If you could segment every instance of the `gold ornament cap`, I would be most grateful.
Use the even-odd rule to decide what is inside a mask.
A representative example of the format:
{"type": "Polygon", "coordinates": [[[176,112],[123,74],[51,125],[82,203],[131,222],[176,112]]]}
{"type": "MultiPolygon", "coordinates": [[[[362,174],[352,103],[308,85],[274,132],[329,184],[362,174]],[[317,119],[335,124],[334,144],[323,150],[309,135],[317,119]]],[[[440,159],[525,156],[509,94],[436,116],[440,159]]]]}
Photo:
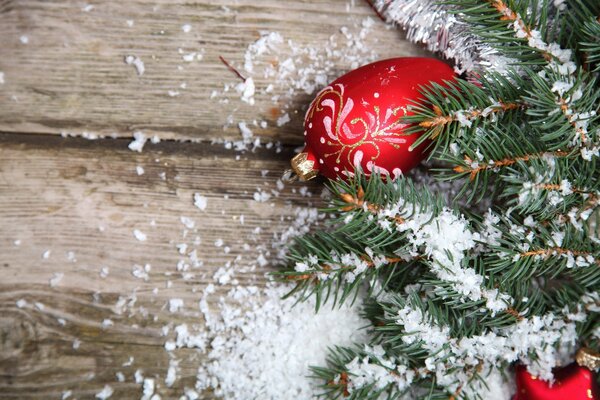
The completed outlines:
{"type": "Polygon", "coordinates": [[[319,173],[318,169],[314,168],[315,162],[308,159],[309,153],[305,151],[303,151],[292,158],[291,162],[291,166],[293,170],[298,176],[300,180],[305,181],[315,178],[319,173]]]}
{"type": "Polygon", "coordinates": [[[579,365],[586,367],[591,370],[594,371],[600,368],[600,354],[588,348],[582,348],[578,350],[576,356],[576,360],[579,365]]]}

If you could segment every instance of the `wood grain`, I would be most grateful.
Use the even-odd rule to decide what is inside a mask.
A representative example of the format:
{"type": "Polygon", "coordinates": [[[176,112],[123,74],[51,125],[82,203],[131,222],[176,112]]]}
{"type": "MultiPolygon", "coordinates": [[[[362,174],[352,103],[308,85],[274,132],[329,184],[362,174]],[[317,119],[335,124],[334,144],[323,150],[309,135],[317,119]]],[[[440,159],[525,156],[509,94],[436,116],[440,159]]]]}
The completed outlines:
{"type": "MultiPolygon", "coordinates": [[[[147,147],[142,154],[128,151],[126,139],[91,141],[53,136],[4,134],[0,136],[0,379],[0,399],[60,398],[62,391],[71,389],[75,398],[92,398],[107,383],[116,391],[112,398],[139,398],[141,393],[140,385],[133,382],[133,372],[141,368],[146,376],[156,376],[162,398],[178,398],[184,387],[193,387],[200,358],[193,349],[178,350],[181,361],[178,381],[170,390],[163,383],[168,363],[161,326],[180,323],[203,324],[197,305],[201,290],[210,282],[215,271],[230,261],[238,279],[242,284],[265,283],[264,273],[272,267],[261,267],[256,261],[258,254],[272,252],[273,235],[288,225],[298,207],[320,202],[319,196],[301,197],[297,191],[302,185],[290,185],[266,202],[256,202],[253,197],[258,188],[272,190],[290,155],[290,150],[248,152],[242,155],[225,149],[221,145],[166,143],[147,147]],[[197,248],[204,265],[190,270],[186,279],[177,269],[179,242],[197,248]],[[170,314],[165,306],[171,297],[183,298],[186,306],[183,313],[170,314]],[[132,277],[132,266],[149,263],[152,267],[147,280],[132,277]],[[121,313],[114,307],[119,298],[134,295],[137,300],[134,306],[121,313]],[[193,206],[193,195],[197,191],[209,199],[204,211],[193,206]],[[195,229],[188,229],[179,221],[182,215],[196,220],[195,229]],[[48,283],[56,272],[64,273],[63,279],[53,288],[48,283]],[[136,228],[148,235],[145,242],[137,241],[132,233],[136,228]],[[118,383],[114,374],[121,370],[126,377],[125,383],[118,383]],[[100,278],[101,267],[109,267],[107,278],[100,278]],[[112,319],[114,326],[102,327],[103,319],[112,319]],[[135,166],[142,166],[146,172],[138,177],[135,166]],[[135,360],[131,366],[121,366],[132,356],[135,360]],[[191,243],[199,235],[203,243],[195,246],[191,243]],[[73,348],[74,339],[82,341],[78,350],[73,348]],[[23,299],[27,304],[20,309],[16,302],[23,299]],[[51,253],[46,260],[42,256],[48,249],[51,253]],[[222,238],[223,247],[214,246],[222,238]],[[255,271],[243,271],[253,265],[255,271]]],[[[306,188],[319,195],[320,185],[313,183],[306,188]]],[[[223,293],[232,287],[227,285],[217,287],[223,293]]]]}
{"type": "MultiPolygon", "coordinates": [[[[364,1],[314,0],[142,0],[81,2],[73,0],[0,0],[0,68],[5,80],[0,85],[0,399],[59,399],[65,390],[72,390],[72,399],[92,399],[108,383],[115,391],[111,399],[141,398],[141,386],[132,379],[136,369],[157,380],[157,391],[164,399],[179,398],[185,387],[193,387],[202,356],[193,349],[177,349],[179,368],[176,384],[170,389],[163,384],[169,360],[162,328],[184,322],[202,327],[202,317],[197,306],[200,294],[220,267],[232,268],[239,283],[262,285],[272,265],[261,266],[257,259],[260,253],[273,260],[275,236],[288,226],[300,208],[320,204],[321,183],[289,185],[275,192],[277,181],[302,138],[301,118],[311,96],[298,90],[287,98],[287,87],[262,74],[263,69],[294,56],[289,46],[282,46],[277,53],[256,58],[257,70],[253,75],[259,92],[254,107],[242,102],[232,86],[240,82],[218,59],[221,55],[240,69],[247,47],[264,32],[278,32],[300,49],[316,49],[332,77],[352,68],[354,60],[343,51],[358,53],[361,44],[381,58],[424,54],[419,48],[401,40],[400,32],[384,27],[364,1]],[[283,142],[282,152],[263,149],[239,154],[211,142],[241,137],[236,123],[245,120],[262,140],[283,142]],[[127,150],[128,139],[136,129],[171,141],[146,145],[142,154],[127,150]],[[203,265],[180,272],[176,266],[182,258],[176,245],[184,243],[197,250],[203,265]],[[138,56],[146,65],[143,76],[123,60],[128,55],[138,56]],[[169,298],[184,299],[184,311],[170,314],[167,307],[169,298]],[[193,207],[193,194],[197,192],[209,198],[206,210],[193,207]],[[79,136],[113,136],[117,138],[89,141],[78,138],[59,138],[58,133],[79,136]],[[181,56],[193,52],[202,53],[202,59],[186,63],[181,56]],[[277,128],[276,121],[286,111],[291,117],[291,123],[277,128]],[[258,190],[273,195],[266,203],[253,200],[258,190]],[[150,264],[147,278],[132,275],[135,269],[150,264]],[[147,235],[146,242],[135,239],[135,228],[147,235]],[[195,227],[187,228],[180,217],[193,218],[195,227]],[[365,31],[362,24],[369,16],[375,25],[365,31]],[[266,129],[255,127],[254,122],[267,121],[266,129]],[[126,379],[118,383],[115,372],[122,372],[126,379]],[[268,84],[275,84],[272,93],[263,93],[268,84]],[[182,25],[190,24],[190,32],[183,32],[182,25]]],[[[228,284],[217,287],[217,296],[233,287],[228,284]]],[[[298,59],[298,66],[311,66],[315,61],[298,59]]]]}
{"type": "MultiPolygon", "coordinates": [[[[295,144],[302,143],[301,120],[311,95],[297,94],[289,101],[272,102],[272,96],[284,95],[288,87],[276,85],[272,93],[258,94],[254,107],[241,102],[234,89],[211,100],[211,93],[240,82],[219,60],[220,54],[237,66],[243,65],[245,48],[259,37],[261,31],[279,31],[285,40],[293,40],[299,48],[312,47],[323,53],[328,47],[327,42],[332,35],[339,45],[324,58],[333,63],[332,77],[351,68],[351,60],[336,58],[333,51],[359,45],[347,41],[340,30],[347,26],[350,33],[358,34],[363,20],[370,16],[375,24],[361,42],[381,58],[422,54],[417,47],[400,39],[399,31],[386,28],[364,1],[281,0],[210,0],[198,1],[166,0],[134,0],[107,2],[88,2],[95,7],[87,12],[83,11],[85,2],[61,0],[2,0],[0,4],[0,69],[5,75],[5,84],[0,86],[0,130],[27,133],[59,133],[128,136],[137,129],[166,138],[201,140],[240,137],[236,124],[228,124],[228,118],[238,121],[268,121],[268,128],[255,130],[258,136],[295,144]],[[138,77],[133,66],[123,63],[126,55],[139,56],[145,64],[145,73],[138,77]],[[275,122],[287,105],[292,119],[290,124],[278,129],[275,122]],[[181,53],[202,52],[202,61],[184,62],[181,53]],[[179,90],[180,96],[170,98],[168,90],[179,90]],[[182,31],[183,23],[192,26],[189,34],[182,31]],[[29,40],[25,45],[20,39],[23,35],[29,40]]],[[[258,90],[276,82],[257,73],[254,77],[258,90]]],[[[285,45],[277,58],[282,61],[291,55],[285,45]]],[[[259,59],[263,64],[276,63],[274,56],[259,59]]]]}

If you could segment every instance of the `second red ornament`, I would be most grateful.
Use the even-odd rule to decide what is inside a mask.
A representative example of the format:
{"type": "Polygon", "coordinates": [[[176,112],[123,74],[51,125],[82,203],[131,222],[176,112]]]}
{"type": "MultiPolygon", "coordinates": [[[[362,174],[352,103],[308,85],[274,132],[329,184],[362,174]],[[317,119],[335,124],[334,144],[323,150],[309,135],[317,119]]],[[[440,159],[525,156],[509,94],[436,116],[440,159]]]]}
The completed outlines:
{"type": "Polygon", "coordinates": [[[409,171],[423,159],[426,145],[411,149],[419,134],[405,135],[406,125],[401,119],[410,113],[409,105],[420,97],[420,86],[435,82],[440,84],[455,77],[451,67],[439,60],[428,58],[395,58],[366,65],[350,72],[334,81],[319,93],[310,105],[305,118],[305,149],[292,159],[292,169],[304,181],[321,174],[330,179],[347,176],[359,166],[367,175],[374,173],[396,177],[409,171]]]}

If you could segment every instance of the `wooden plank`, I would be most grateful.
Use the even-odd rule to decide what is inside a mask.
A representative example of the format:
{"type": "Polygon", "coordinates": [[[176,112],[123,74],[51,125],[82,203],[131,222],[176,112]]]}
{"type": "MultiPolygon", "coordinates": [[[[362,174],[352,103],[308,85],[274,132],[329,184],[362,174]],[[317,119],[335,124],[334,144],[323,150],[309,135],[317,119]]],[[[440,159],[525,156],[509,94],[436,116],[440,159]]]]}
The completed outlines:
{"type": "Polygon", "coordinates": [[[330,64],[329,79],[350,69],[353,61],[344,52],[358,53],[360,44],[381,58],[422,54],[418,48],[400,39],[399,31],[386,28],[364,1],[278,0],[205,0],[201,1],[165,0],[131,0],[115,2],[88,2],[94,7],[85,9],[86,3],[73,0],[1,0],[0,5],[0,71],[4,72],[5,83],[0,85],[0,130],[27,133],[61,133],[128,136],[137,129],[166,138],[201,140],[239,137],[238,128],[227,121],[267,121],[267,129],[256,129],[256,135],[293,144],[302,143],[301,119],[311,96],[298,90],[291,100],[272,101],[273,96],[284,96],[290,84],[278,85],[273,77],[263,77],[264,66],[285,61],[289,56],[296,61],[296,68],[312,67],[316,62],[294,55],[285,42],[273,53],[257,58],[258,65],[254,75],[258,91],[254,107],[243,103],[233,89],[210,99],[213,91],[222,92],[225,84],[234,85],[240,82],[218,59],[221,55],[237,66],[243,66],[246,47],[259,38],[261,30],[279,32],[285,40],[293,40],[297,49],[314,48],[319,55],[321,64],[330,64]],[[126,55],[138,56],[145,64],[145,74],[138,76],[133,66],[123,62],[126,55]],[[373,18],[374,26],[364,30],[358,44],[346,38],[345,34],[358,37],[366,17],[373,18]],[[290,114],[292,122],[281,128],[275,127],[282,110],[290,114]],[[184,62],[182,54],[202,53],[202,61],[184,62]],[[270,83],[276,83],[272,93],[263,93],[270,83]],[[190,33],[182,32],[183,24],[190,24],[190,33]],[[177,97],[169,97],[169,90],[180,92],[177,97]],[[331,48],[330,37],[337,43],[337,48],[331,48]],[[341,32],[342,27],[349,27],[346,33],[341,32]]]}
{"type": "MultiPolygon", "coordinates": [[[[192,349],[177,350],[180,361],[179,378],[172,389],[163,384],[169,358],[163,348],[166,338],[161,335],[161,327],[178,323],[203,324],[197,305],[201,290],[213,279],[215,271],[230,261],[236,277],[243,284],[263,284],[270,266],[261,267],[256,261],[258,254],[272,252],[273,234],[288,225],[298,207],[320,203],[320,196],[302,197],[298,191],[303,185],[289,185],[266,202],[256,202],[253,197],[258,188],[268,191],[276,188],[276,182],[291,155],[290,149],[249,152],[240,155],[217,145],[166,142],[145,148],[142,154],[127,150],[128,139],[94,141],[40,135],[2,134],[0,142],[0,399],[36,399],[59,398],[64,390],[73,390],[73,398],[92,398],[108,383],[116,391],[112,398],[137,398],[141,396],[141,386],[133,382],[133,373],[141,368],[145,376],[156,377],[162,398],[178,398],[184,387],[193,387],[201,357],[192,349]],[[204,263],[200,268],[190,268],[187,278],[176,267],[181,257],[176,246],[182,242],[196,249],[204,263]],[[182,313],[170,314],[165,306],[172,297],[183,298],[186,306],[182,313]],[[152,266],[147,280],[131,276],[135,264],[152,266]],[[192,205],[195,191],[207,197],[207,208],[203,211],[192,205]],[[136,303],[120,312],[117,301],[135,294],[136,303]],[[183,215],[196,221],[195,228],[186,228],[179,219],[183,215]],[[147,235],[147,241],[135,240],[133,229],[138,229],[147,235]],[[64,273],[63,278],[52,287],[49,283],[56,273],[64,273]],[[115,377],[117,370],[124,373],[126,381],[120,384],[115,377]],[[109,273],[104,279],[100,276],[103,267],[108,267],[109,273]],[[144,167],[144,175],[137,175],[136,166],[144,167]],[[103,326],[104,319],[110,319],[114,325],[103,326]],[[196,235],[201,238],[202,244],[193,244],[196,235]],[[220,239],[225,243],[218,248],[214,243],[220,239]],[[123,366],[131,357],[135,359],[131,365],[123,366]],[[82,343],[74,349],[75,339],[82,343]]],[[[313,182],[306,189],[319,195],[322,186],[313,182]]],[[[231,285],[217,286],[218,293],[225,293],[231,285]]]]}

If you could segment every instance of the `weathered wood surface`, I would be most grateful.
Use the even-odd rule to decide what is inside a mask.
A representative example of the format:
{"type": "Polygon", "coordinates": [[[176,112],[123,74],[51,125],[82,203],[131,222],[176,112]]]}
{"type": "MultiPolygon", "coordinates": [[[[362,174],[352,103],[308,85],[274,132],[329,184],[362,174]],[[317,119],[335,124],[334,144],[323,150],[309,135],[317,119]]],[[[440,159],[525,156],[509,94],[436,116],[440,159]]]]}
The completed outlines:
{"type": "MultiPolygon", "coordinates": [[[[243,64],[246,47],[259,38],[260,31],[274,31],[302,46],[315,47],[324,51],[331,35],[335,36],[339,49],[348,46],[340,30],[344,25],[357,34],[360,21],[369,16],[376,22],[363,42],[381,57],[419,54],[418,48],[400,40],[398,31],[386,28],[364,1],[320,0],[206,0],[202,1],[136,0],[105,2],[88,2],[95,7],[85,12],[85,2],[58,0],[1,0],[0,5],[0,69],[5,75],[5,84],[0,86],[0,131],[35,133],[90,133],[100,135],[130,135],[136,128],[166,138],[211,139],[216,129],[226,125],[230,113],[238,121],[267,120],[269,128],[257,130],[257,135],[297,143],[302,141],[300,126],[302,112],[292,115],[292,122],[283,129],[277,129],[275,123],[284,104],[271,102],[271,95],[281,95],[288,88],[276,86],[272,93],[256,96],[256,106],[241,103],[234,90],[211,100],[212,91],[223,91],[223,83],[238,84],[239,80],[218,60],[220,55],[239,66],[243,64]],[[136,55],[145,63],[145,73],[139,77],[133,67],[123,62],[126,55],[136,55]],[[182,53],[201,52],[204,58],[191,62],[182,61],[182,53]],[[180,91],[179,97],[169,97],[168,90],[180,91]],[[192,26],[189,33],[181,31],[184,24],[192,26]],[[224,98],[231,100],[227,105],[218,101],[224,98]],[[20,40],[24,36],[28,39],[26,44],[20,40]]],[[[309,96],[305,94],[293,98],[291,110],[302,109],[308,102],[309,96]]],[[[233,126],[218,133],[220,137],[238,138],[240,132],[233,126]]],[[[347,61],[333,58],[336,72],[350,69],[347,61]]],[[[273,79],[255,76],[257,88],[265,88],[273,79]]],[[[274,56],[262,58],[263,63],[276,62],[274,56]]],[[[282,61],[290,54],[279,54],[282,61]]]]}
{"type": "MultiPolygon", "coordinates": [[[[147,148],[143,154],[129,152],[126,140],[86,141],[82,139],[15,135],[1,135],[0,143],[0,399],[59,398],[63,390],[72,389],[77,398],[90,398],[108,382],[115,390],[114,398],[138,398],[142,390],[131,378],[135,370],[142,369],[147,376],[157,375],[164,381],[168,360],[160,327],[186,320],[189,324],[202,324],[197,305],[201,290],[210,282],[215,271],[229,261],[241,256],[240,267],[256,264],[259,244],[268,252],[275,232],[282,231],[295,207],[315,201],[293,194],[299,186],[289,186],[267,202],[257,202],[252,198],[257,189],[274,189],[276,180],[287,163],[291,151],[246,153],[236,160],[237,154],[218,145],[165,143],[147,148]],[[204,263],[201,268],[189,270],[195,275],[185,280],[175,267],[180,257],[175,244],[191,242],[197,234],[203,242],[196,247],[204,263]],[[115,304],[120,296],[129,297],[134,291],[138,297],[134,308],[121,314],[115,312],[115,304]],[[165,308],[168,298],[183,298],[186,306],[184,313],[170,314],[165,308]],[[132,276],[132,266],[147,264],[152,266],[148,282],[132,276]],[[205,211],[193,207],[193,192],[200,192],[209,199],[205,211]],[[196,220],[197,229],[188,229],[179,221],[182,215],[196,220]],[[56,272],[64,273],[63,279],[53,288],[48,283],[56,272]],[[145,242],[137,241],[132,234],[136,228],[148,235],[145,242]],[[127,378],[125,383],[118,383],[114,374],[121,370],[127,378]],[[110,272],[106,278],[100,278],[101,267],[108,267],[110,272]],[[109,318],[115,325],[103,329],[102,320],[109,318]],[[131,355],[136,359],[130,367],[121,366],[131,355]],[[139,177],[135,171],[139,164],[146,172],[139,177]],[[22,299],[28,304],[20,309],[15,302],[22,299]],[[82,341],[79,349],[73,349],[74,339],[82,341]],[[217,239],[223,239],[223,247],[214,246],[217,239]],[[250,250],[243,250],[244,243],[252,245],[250,250]],[[48,249],[51,253],[46,260],[42,256],[48,249]],[[224,253],[224,245],[232,248],[228,254],[224,253]],[[264,178],[260,170],[270,170],[264,178]],[[239,223],[242,213],[245,217],[244,224],[239,223]],[[57,319],[65,319],[64,327],[57,319]]],[[[184,350],[182,355],[180,378],[171,391],[161,384],[158,392],[167,397],[182,393],[184,386],[193,387],[199,361],[193,358],[194,350],[184,350]]],[[[268,267],[257,267],[255,272],[238,272],[235,277],[244,284],[262,283],[268,267]]],[[[310,184],[317,200],[321,189],[318,184],[310,184]]],[[[232,286],[217,287],[225,294],[232,286]]]]}
{"type": "MultiPolygon", "coordinates": [[[[283,93],[286,87],[275,86],[273,94],[256,96],[256,106],[249,106],[230,92],[211,100],[212,90],[222,91],[224,84],[236,84],[236,78],[217,60],[219,55],[240,66],[247,46],[258,38],[259,30],[275,31],[303,46],[324,46],[332,35],[342,44],[341,26],[355,29],[369,15],[376,23],[363,42],[382,57],[421,54],[417,48],[399,39],[399,32],[386,29],[364,2],[333,0],[241,0],[88,2],[95,8],[83,11],[88,3],[75,1],[0,0],[0,68],[5,82],[0,84],[0,195],[0,399],[58,399],[64,390],[74,390],[71,398],[88,399],[109,383],[116,399],[140,398],[141,390],[131,375],[138,369],[159,382],[157,391],[164,399],[175,398],[194,384],[197,367],[202,361],[194,350],[178,350],[179,378],[170,390],[163,383],[168,363],[161,327],[183,322],[202,325],[197,306],[199,294],[219,267],[241,255],[243,266],[253,265],[260,251],[270,251],[273,233],[285,228],[297,207],[318,203],[319,183],[307,185],[316,195],[310,198],[299,195],[299,185],[288,185],[279,196],[261,204],[252,198],[257,189],[271,190],[301,139],[300,110],[308,104],[310,95],[297,94],[290,103],[272,103],[271,96],[283,93]],[[208,143],[212,140],[240,138],[235,124],[224,130],[229,114],[237,121],[268,120],[267,129],[254,129],[255,135],[284,142],[283,152],[264,150],[239,154],[208,143]],[[184,279],[175,267],[180,258],[175,245],[192,239],[191,231],[186,239],[180,216],[193,218],[203,243],[197,246],[205,264],[184,279]],[[127,150],[128,139],[87,140],[56,137],[60,133],[130,136],[135,129],[166,139],[188,139],[204,143],[163,142],[146,146],[141,154],[127,150]],[[142,58],[146,69],[142,77],[122,59],[129,54],[142,58]],[[186,307],[183,313],[170,314],[165,307],[169,298],[184,298],[186,307]],[[277,129],[275,121],[286,104],[290,104],[291,123],[277,129]],[[133,265],[151,264],[148,281],[132,276],[133,265]],[[136,293],[136,305],[119,314],[114,304],[136,293]],[[183,63],[179,50],[203,52],[203,60],[183,63]],[[193,192],[209,197],[206,211],[193,207],[193,192]],[[139,242],[133,235],[134,228],[146,233],[147,241],[139,242]],[[65,275],[53,288],[49,283],[58,272],[65,275]],[[127,380],[120,384],[114,375],[121,370],[127,380]],[[102,279],[100,271],[107,266],[110,274],[102,279]],[[169,97],[168,90],[179,90],[180,96],[169,97]],[[115,325],[103,327],[102,320],[110,319],[115,325]],[[189,34],[181,31],[184,24],[192,26],[189,34]],[[136,166],[144,167],[144,175],[136,174],[136,166]],[[222,238],[222,248],[213,244],[222,238]],[[133,364],[122,366],[133,356],[133,364]]],[[[236,276],[242,283],[264,283],[265,266],[236,276]]],[[[332,70],[345,71],[352,67],[339,59],[332,70]]],[[[257,74],[257,86],[262,89],[272,81],[257,74]]],[[[232,286],[218,287],[224,293],[232,286]]]]}

